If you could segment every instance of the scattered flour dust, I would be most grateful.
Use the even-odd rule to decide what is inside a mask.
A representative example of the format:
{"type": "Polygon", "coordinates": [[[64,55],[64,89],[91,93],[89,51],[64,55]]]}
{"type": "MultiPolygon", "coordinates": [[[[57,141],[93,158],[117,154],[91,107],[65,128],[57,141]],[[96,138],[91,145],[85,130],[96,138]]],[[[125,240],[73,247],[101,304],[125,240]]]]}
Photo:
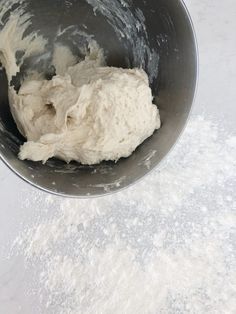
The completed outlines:
{"type": "MultiPolygon", "coordinates": [[[[91,200],[70,200],[49,196],[42,202],[37,202],[44,196],[40,191],[35,197],[34,204],[37,218],[27,225],[24,231],[15,242],[14,249],[23,254],[29,271],[33,271],[33,279],[30,290],[40,292],[42,304],[42,313],[73,314],[108,314],[205,313],[235,313],[236,305],[236,203],[235,195],[236,175],[236,136],[227,134],[220,126],[201,117],[192,117],[180,142],[160,170],[155,171],[136,186],[114,195],[91,200]]],[[[27,206],[32,206],[32,201],[27,206]]]]}

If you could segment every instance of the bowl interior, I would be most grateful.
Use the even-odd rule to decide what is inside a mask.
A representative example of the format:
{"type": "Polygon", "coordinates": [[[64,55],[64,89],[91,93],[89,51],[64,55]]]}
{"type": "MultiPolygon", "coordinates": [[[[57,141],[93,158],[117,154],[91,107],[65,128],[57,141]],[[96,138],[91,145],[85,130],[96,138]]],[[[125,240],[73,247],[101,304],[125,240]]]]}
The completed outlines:
{"type": "MultiPolygon", "coordinates": [[[[73,52],[82,57],[90,38],[94,38],[100,46],[104,49],[108,65],[123,67],[142,67],[147,71],[155,100],[160,110],[162,124],[162,128],[140,146],[129,158],[120,160],[116,163],[107,162],[94,166],[83,166],[74,162],[68,165],[60,160],[52,159],[45,164],[19,160],[17,156],[20,146],[25,140],[19,133],[10,112],[8,100],[8,83],[6,73],[2,67],[0,71],[0,155],[10,168],[27,181],[45,190],[58,194],[78,197],[100,195],[115,191],[123,188],[138,180],[155,167],[169,151],[175,143],[184,127],[190,111],[195,91],[197,75],[197,56],[195,39],[190,19],[182,2],[178,0],[161,0],[147,1],[143,0],[127,1],[110,0],[105,1],[97,0],[73,0],[69,1],[33,0],[27,0],[26,10],[31,14],[32,25],[27,31],[37,30],[48,39],[47,49],[49,53],[49,57],[39,64],[32,57],[25,61],[21,69],[20,76],[29,68],[40,67],[40,71],[50,74],[50,53],[55,42],[62,43],[70,47],[73,52]]],[[[2,20],[7,21],[10,12],[16,11],[18,6],[14,4],[2,20]]]]}

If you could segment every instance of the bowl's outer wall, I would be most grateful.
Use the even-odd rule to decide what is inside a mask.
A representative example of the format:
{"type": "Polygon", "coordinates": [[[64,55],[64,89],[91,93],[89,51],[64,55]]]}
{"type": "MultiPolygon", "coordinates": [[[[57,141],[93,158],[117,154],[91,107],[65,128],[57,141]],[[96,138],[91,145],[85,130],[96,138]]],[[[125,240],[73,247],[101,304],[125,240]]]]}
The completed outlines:
{"type": "MultiPolygon", "coordinates": [[[[28,182],[42,189],[56,194],[80,197],[101,195],[119,190],[137,181],[160,163],[176,142],[186,123],[192,104],[196,87],[197,75],[197,53],[196,42],[191,22],[185,7],[181,1],[173,0],[158,0],[148,1],[136,0],[134,4],[143,11],[151,45],[159,53],[160,57],[158,76],[152,87],[161,114],[162,128],[140,146],[131,157],[121,160],[115,164],[111,162],[104,163],[100,165],[87,167],[73,163],[69,165],[57,160],[51,160],[44,164],[18,160],[19,145],[23,143],[23,139],[19,134],[10,113],[7,95],[7,80],[4,71],[0,71],[0,154],[2,158],[11,169],[28,182]]],[[[107,49],[111,48],[108,59],[110,65],[119,66],[125,66],[122,54],[128,52],[122,51],[122,46],[116,39],[113,32],[100,17],[100,25],[103,29],[102,33],[92,19],[94,11],[90,10],[91,17],[87,15],[87,23],[101,45],[107,49]]],[[[54,26],[58,26],[58,20],[66,25],[79,21],[83,21],[85,14],[88,10],[87,5],[80,5],[81,10],[71,12],[71,16],[60,14],[57,9],[57,18],[54,22],[54,26]]],[[[48,34],[53,26],[53,20],[48,16],[51,0],[38,0],[36,9],[40,10],[42,24],[37,27],[44,27],[48,34]]]]}

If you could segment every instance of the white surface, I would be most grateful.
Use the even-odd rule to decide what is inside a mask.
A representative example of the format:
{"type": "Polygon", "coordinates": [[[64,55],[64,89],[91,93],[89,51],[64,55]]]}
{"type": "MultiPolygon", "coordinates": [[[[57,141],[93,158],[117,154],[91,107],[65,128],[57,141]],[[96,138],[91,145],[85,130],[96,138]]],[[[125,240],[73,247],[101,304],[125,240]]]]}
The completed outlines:
{"type": "MultiPolygon", "coordinates": [[[[204,114],[205,118],[216,120],[218,125],[222,124],[224,128],[235,133],[236,113],[235,101],[236,95],[235,91],[236,79],[236,45],[235,40],[236,18],[236,4],[234,0],[217,1],[204,0],[200,1],[194,0],[188,0],[186,3],[193,18],[198,37],[200,56],[200,70],[199,89],[193,114],[204,114]]],[[[10,314],[21,313],[27,314],[34,313],[40,313],[38,291],[33,295],[29,293],[28,287],[34,277],[26,268],[23,256],[11,256],[8,260],[9,252],[9,246],[31,220],[37,221],[39,215],[52,216],[55,211],[44,199],[47,195],[37,191],[23,182],[14,175],[1,163],[0,168],[0,268],[0,313],[6,313],[10,314]]],[[[231,225],[234,221],[235,201],[234,191],[235,187],[233,181],[230,186],[225,186],[225,193],[230,193],[228,208],[217,206],[217,213],[213,211],[209,213],[213,219],[216,214],[220,214],[223,218],[227,211],[227,217],[232,214],[231,225]]],[[[229,238],[222,233],[222,242],[226,251],[230,252],[230,256],[225,255],[225,258],[235,257],[235,252],[229,243],[229,238]]],[[[210,208],[217,197],[217,191],[213,192],[207,197],[204,206],[210,208]]],[[[213,313],[235,313],[232,306],[224,311],[220,308],[213,313]]],[[[232,304],[235,295],[227,295],[227,304],[232,304]]],[[[202,228],[203,221],[197,222],[193,218],[192,222],[198,228],[202,228]]],[[[187,309],[177,311],[172,309],[171,313],[190,313],[187,309]]],[[[125,208],[119,212],[125,220],[127,214],[125,208]]],[[[147,193],[144,193],[146,207],[151,206],[147,197],[147,193]]],[[[61,203],[63,199],[54,197],[54,203],[61,203]]],[[[140,216],[145,215],[142,210],[142,204],[139,205],[140,216]]],[[[204,194],[199,194],[199,202],[204,199],[204,194]]],[[[178,238],[178,233],[172,230],[172,235],[178,238]]],[[[205,256],[206,263],[210,262],[210,256],[205,256]]],[[[219,297],[219,291],[216,291],[215,300],[219,297]]],[[[217,231],[212,235],[221,234],[221,230],[217,231]]],[[[224,193],[222,191],[218,192],[221,197],[224,193]]],[[[195,212],[193,206],[192,208],[193,216],[195,212]]],[[[150,179],[150,185],[154,182],[150,179]]],[[[198,209],[196,201],[196,211],[198,209]]],[[[206,237],[206,242],[210,240],[206,237]]],[[[180,270],[182,265],[178,265],[180,270]]],[[[93,206],[93,200],[90,205],[93,206]]]]}

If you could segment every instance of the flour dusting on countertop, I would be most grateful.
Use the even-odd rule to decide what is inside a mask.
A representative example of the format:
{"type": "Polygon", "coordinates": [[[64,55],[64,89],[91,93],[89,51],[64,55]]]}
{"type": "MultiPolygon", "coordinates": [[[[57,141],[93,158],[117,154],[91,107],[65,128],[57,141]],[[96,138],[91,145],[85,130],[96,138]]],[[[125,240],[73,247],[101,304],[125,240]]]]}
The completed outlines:
{"type": "MultiPolygon", "coordinates": [[[[72,200],[49,196],[42,202],[42,192],[35,193],[35,218],[25,226],[25,230],[14,243],[13,251],[24,256],[27,269],[33,272],[30,293],[41,293],[42,313],[84,314],[91,313],[113,314],[200,313],[234,313],[236,306],[236,201],[235,196],[236,174],[236,134],[228,134],[221,126],[201,117],[192,117],[180,142],[161,168],[156,170],[144,180],[133,187],[114,195],[90,200],[72,200]]],[[[32,200],[24,206],[32,206],[32,200]]]]}

